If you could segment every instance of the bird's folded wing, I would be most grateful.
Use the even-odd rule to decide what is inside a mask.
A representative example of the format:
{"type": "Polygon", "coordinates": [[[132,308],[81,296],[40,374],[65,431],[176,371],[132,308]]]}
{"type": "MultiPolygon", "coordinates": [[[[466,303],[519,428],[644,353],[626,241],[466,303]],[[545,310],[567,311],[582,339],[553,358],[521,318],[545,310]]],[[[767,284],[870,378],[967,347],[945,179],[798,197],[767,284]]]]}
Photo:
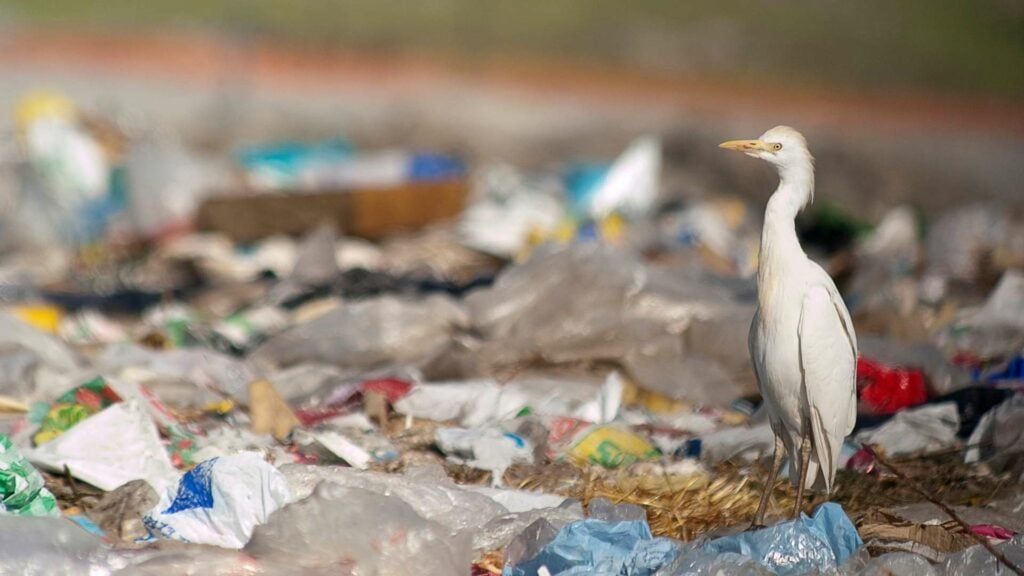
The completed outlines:
{"type": "Polygon", "coordinates": [[[847,325],[844,316],[845,306],[825,285],[815,285],[808,290],[803,302],[799,327],[800,361],[808,407],[813,442],[828,490],[832,487],[836,464],[845,436],[851,431],[856,414],[855,377],[856,363],[856,348],[852,328],[847,325]]]}
{"type": "Polygon", "coordinates": [[[752,363],[759,391],[763,395],[764,378],[761,372],[760,367],[762,363],[759,358],[759,353],[757,349],[757,333],[759,322],[760,311],[756,309],[750,328],[748,335],[748,350],[752,363]]]}

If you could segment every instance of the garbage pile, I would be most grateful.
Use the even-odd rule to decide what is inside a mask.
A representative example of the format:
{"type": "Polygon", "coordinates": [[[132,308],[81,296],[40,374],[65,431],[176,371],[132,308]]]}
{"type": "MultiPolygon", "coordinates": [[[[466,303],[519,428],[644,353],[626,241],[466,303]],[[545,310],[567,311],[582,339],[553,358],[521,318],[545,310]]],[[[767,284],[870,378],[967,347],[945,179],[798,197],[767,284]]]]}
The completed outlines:
{"type": "MultiPolygon", "coordinates": [[[[550,174],[476,165],[446,152],[364,151],[346,140],[252,144],[220,159],[206,157],[164,134],[136,134],[87,117],[62,95],[32,95],[18,109],[20,146],[2,163],[5,203],[0,222],[0,572],[59,574],[480,574],[531,575],[836,574],[995,574],[1008,564],[1024,567],[1024,246],[1017,217],[992,205],[957,207],[922,230],[912,208],[898,207],[864,232],[848,235],[813,253],[839,280],[859,331],[858,426],[845,445],[836,493],[815,495],[805,514],[788,520],[794,491],[781,480],[769,508],[770,527],[748,531],[773,443],[749,361],[745,338],[755,306],[759,207],[725,196],[685,202],[663,202],[658,139],[642,136],[611,163],[569,163],[550,174]]],[[[804,229],[827,227],[812,210],[804,229]]]]}

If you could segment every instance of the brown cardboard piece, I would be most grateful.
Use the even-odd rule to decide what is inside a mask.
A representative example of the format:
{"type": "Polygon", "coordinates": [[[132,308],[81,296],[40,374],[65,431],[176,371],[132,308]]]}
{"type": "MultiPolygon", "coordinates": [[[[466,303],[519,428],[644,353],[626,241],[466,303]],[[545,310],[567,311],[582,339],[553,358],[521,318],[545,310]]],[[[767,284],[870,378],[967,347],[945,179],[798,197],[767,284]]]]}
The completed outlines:
{"type": "Polygon", "coordinates": [[[250,415],[253,431],[260,434],[271,433],[278,441],[284,441],[293,429],[301,424],[291,409],[268,380],[258,380],[251,383],[249,388],[250,396],[250,415]]]}
{"type": "Polygon", "coordinates": [[[224,233],[234,241],[249,242],[275,235],[301,235],[325,223],[333,224],[342,234],[370,239],[379,239],[395,233],[415,230],[436,222],[456,217],[463,209],[468,194],[465,180],[447,180],[434,182],[417,182],[394,187],[308,192],[280,192],[255,194],[213,195],[200,205],[196,218],[196,225],[200,230],[224,233]]]}

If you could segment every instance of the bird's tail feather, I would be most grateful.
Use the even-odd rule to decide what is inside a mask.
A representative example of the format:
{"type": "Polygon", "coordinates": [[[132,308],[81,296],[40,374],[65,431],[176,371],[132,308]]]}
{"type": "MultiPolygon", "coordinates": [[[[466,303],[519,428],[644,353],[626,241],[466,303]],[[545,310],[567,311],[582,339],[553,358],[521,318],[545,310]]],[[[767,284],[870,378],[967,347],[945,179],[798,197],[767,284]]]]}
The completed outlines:
{"type": "MultiPolygon", "coordinates": [[[[805,485],[805,489],[815,491],[831,491],[832,478],[826,476],[826,472],[818,456],[819,443],[812,441],[812,450],[809,462],[805,485]]],[[[781,435],[789,462],[788,469],[791,484],[795,487],[799,482],[799,467],[801,438],[797,435],[790,433],[788,429],[780,425],[776,427],[773,421],[773,429],[782,431],[781,435]]]]}
{"type": "MultiPolygon", "coordinates": [[[[808,470],[805,483],[805,489],[818,492],[831,490],[831,484],[817,457],[816,453],[812,451],[811,457],[808,464],[808,470]]],[[[796,457],[790,460],[789,473],[791,483],[795,488],[799,483],[799,451],[795,451],[796,457]]]]}

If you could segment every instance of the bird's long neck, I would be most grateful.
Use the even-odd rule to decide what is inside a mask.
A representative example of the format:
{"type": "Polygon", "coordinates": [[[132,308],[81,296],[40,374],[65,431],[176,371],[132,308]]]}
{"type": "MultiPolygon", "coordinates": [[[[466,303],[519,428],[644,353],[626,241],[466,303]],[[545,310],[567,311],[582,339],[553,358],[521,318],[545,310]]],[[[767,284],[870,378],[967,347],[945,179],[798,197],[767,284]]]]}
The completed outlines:
{"type": "Polygon", "coordinates": [[[813,166],[809,160],[805,165],[780,168],[780,183],[767,204],[761,242],[758,270],[759,299],[762,307],[767,307],[772,288],[792,271],[793,265],[805,261],[807,257],[799,243],[795,227],[795,218],[799,211],[813,200],[814,180],[813,166]]]}

